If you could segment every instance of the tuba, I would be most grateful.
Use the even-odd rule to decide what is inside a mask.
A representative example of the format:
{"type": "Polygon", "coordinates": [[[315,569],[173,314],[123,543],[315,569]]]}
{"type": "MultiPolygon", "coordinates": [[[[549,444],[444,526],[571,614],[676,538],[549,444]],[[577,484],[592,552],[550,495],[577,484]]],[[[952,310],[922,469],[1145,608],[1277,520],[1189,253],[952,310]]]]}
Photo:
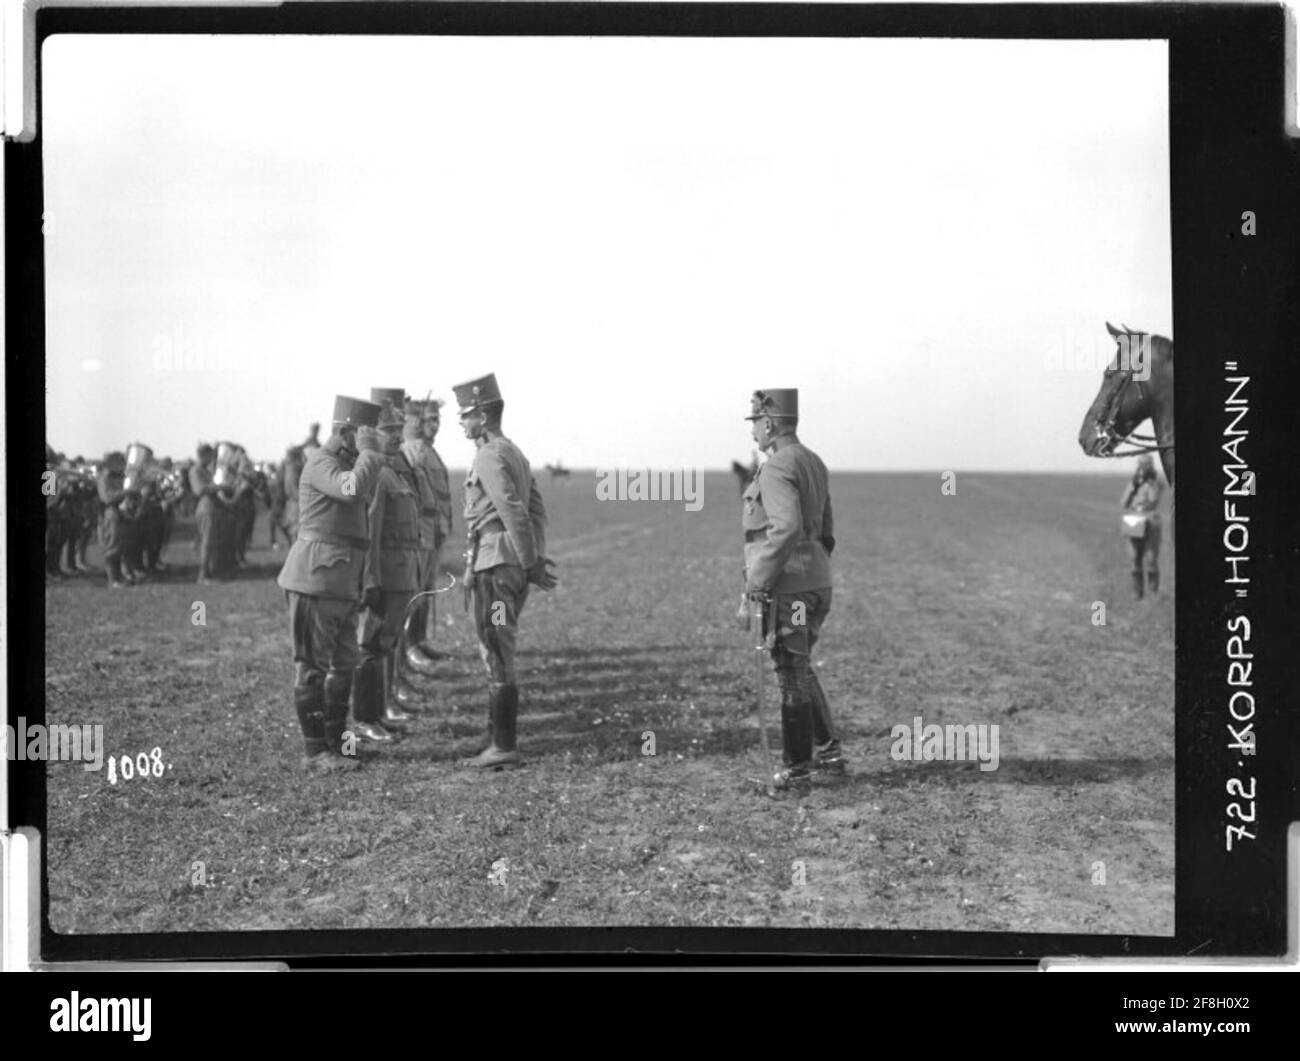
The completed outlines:
{"type": "Polygon", "coordinates": [[[124,489],[129,490],[139,490],[146,480],[154,477],[154,456],[151,448],[138,442],[130,445],[127,450],[124,489]]]}

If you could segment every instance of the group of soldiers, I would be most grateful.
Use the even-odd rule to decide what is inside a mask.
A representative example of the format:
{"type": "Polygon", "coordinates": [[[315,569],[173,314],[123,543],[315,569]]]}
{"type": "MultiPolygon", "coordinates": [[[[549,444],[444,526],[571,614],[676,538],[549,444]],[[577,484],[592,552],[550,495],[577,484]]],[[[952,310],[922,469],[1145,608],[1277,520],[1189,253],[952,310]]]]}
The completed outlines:
{"type": "MultiPolygon", "coordinates": [[[[353,770],[361,765],[349,736],[378,746],[395,743],[423,706],[419,693],[403,680],[398,651],[417,672],[436,673],[436,602],[441,554],[451,534],[453,505],[447,470],[434,447],[441,420],[441,402],[411,400],[401,388],[375,388],[369,400],[337,396],[328,440],[320,444],[315,424],[307,442],[290,448],[280,466],[257,468],[240,446],[201,446],[182,478],[198,529],[200,583],[219,577],[228,560],[238,564],[251,536],[254,498],[268,499],[272,545],[280,534],[291,544],[277,581],[286,596],[295,670],[293,699],[306,750],[303,765],[310,772],[353,770]]],[[[780,683],[783,765],[769,789],[798,797],[810,791],[813,772],[843,774],[846,765],[825,695],[812,664],[812,652],[830,608],[833,525],[827,468],[799,439],[797,390],[754,391],[749,417],[755,443],[765,456],[743,493],[746,625],[757,617],[780,683]]],[[[519,619],[533,586],[546,591],[558,584],[546,551],[546,509],[527,458],[502,431],[504,401],[493,374],[454,387],[460,425],[476,451],[464,484],[465,560],[462,591],[472,615],[487,682],[485,739],[469,765],[494,770],[522,765],[516,737],[520,698],[515,659],[519,619]]],[[[157,476],[134,482],[124,454],[112,453],[98,471],[94,493],[67,491],[58,500],[71,509],[79,496],[89,517],[95,503],[110,585],[121,585],[160,565],[176,497],[160,490],[157,476]]],[[[66,549],[69,530],[50,531],[66,549]]]]}
{"type": "Polygon", "coordinates": [[[269,508],[270,547],[292,544],[297,520],[297,481],[307,452],[319,444],[316,424],[304,444],[289,447],[281,464],[255,464],[245,449],[236,443],[200,444],[193,460],[177,465],[169,458],[154,460],[151,448],[135,442],[125,451],[109,451],[98,464],[64,458],[47,445],[46,576],[51,582],[72,575],[93,573],[86,554],[91,540],[97,538],[102,550],[104,571],[110,589],[133,585],[167,570],[162,558],[179,516],[194,517],[199,584],[224,580],[246,565],[259,506],[269,508]]]}
{"type": "Polygon", "coordinates": [[[129,451],[110,451],[98,466],[89,465],[79,458],[72,463],[62,458],[46,444],[46,581],[57,581],[67,576],[92,572],[85,553],[93,537],[98,534],[110,587],[131,585],[163,570],[162,556],[175,521],[177,507],[183,495],[178,474],[169,460],[152,466],[145,475],[145,447],[133,446],[129,451]]]}
{"type": "MultiPolygon", "coordinates": [[[[295,539],[277,580],[286,597],[295,665],[294,702],[305,745],[304,767],[311,770],[353,769],[360,761],[345,746],[345,732],[377,746],[394,743],[422,706],[413,690],[401,685],[398,652],[404,642],[409,663],[427,672],[439,655],[435,646],[437,577],[440,553],[452,530],[452,502],[447,469],[433,446],[440,426],[442,402],[409,400],[401,388],[375,388],[370,401],[344,396],[337,397],[329,439],[309,452],[297,477],[295,539]]],[[[520,759],[501,717],[499,742],[490,741],[480,765],[514,765],[520,759]]],[[[531,472],[522,461],[524,487],[531,483],[531,472]]],[[[498,435],[501,406],[495,406],[498,435]]]]}
{"type": "MultiPolygon", "coordinates": [[[[411,719],[418,698],[402,687],[396,654],[403,637],[418,644],[419,613],[433,617],[439,554],[451,525],[446,470],[432,448],[432,433],[416,434],[429,425],[430,408],[407,400],[402,390],[375,389],[370,401],[338,396],[329,440],[309,456],[299,479],[299,532],[278,580],[285,593],[295,664],[294,703],[305,746],[304,768],[324,772],[357,769],[361,761],[348,751],[347,733],[378,744],[391,743],[411,719]]],[[[813,771],[842,775],[847,768],[825,696],[810,659],[831,603],[832,514],[826,466],[797,436],[798,394],[792,389],[754,392],[749,416],[755,441],[768,456],[744,494],[747,617],[759,614],[780,685],[784,768],[773,777],[772,791],[798,797],[810,791],[813,771]]],[[[459,423],[477,449],[464,486],[466,607],[471,610],[487,680],[487,725],[483,746],[467,765],[496,770],[522,765],[517,743],[519,688],[515,662],[518,621],[532,587],[549,590],[557,584],[546,550],[546,511],[528,460],[502,430],[504,401],[493,374],[455,386],[459,423]]]]}

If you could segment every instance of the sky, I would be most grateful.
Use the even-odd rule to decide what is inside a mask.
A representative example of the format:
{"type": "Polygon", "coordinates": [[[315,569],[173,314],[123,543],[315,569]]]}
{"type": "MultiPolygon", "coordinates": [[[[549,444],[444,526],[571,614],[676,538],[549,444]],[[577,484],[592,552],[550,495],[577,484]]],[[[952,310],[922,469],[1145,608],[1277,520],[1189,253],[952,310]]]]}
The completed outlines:
{"type": "MultiPolygon", "coordinates": [[[[60,452],[95,456],[140,440],[162,455],[190,456],[199,441],[238,440],[258,459],[275,459],[315,421],[329,422],[334,396],[397,386],[450,399],[452,385],[494,371],[506,400],[505,429],[536,465],[558,460],[571,467],[721,468],[749,457],[748,394],[756,388],[799,387],[802,439],[837,470],[1116,471],[1082,454],[1075,438],[1113,348],[1106,320],[1172,337],[1167,48],[1165,42],[597,38],[61,37],[46,40],[43,57],[48,439],[60,452]]],[[[451,466],[467,465],[472,447],[446,415],[438,449],[451,466]]]]}

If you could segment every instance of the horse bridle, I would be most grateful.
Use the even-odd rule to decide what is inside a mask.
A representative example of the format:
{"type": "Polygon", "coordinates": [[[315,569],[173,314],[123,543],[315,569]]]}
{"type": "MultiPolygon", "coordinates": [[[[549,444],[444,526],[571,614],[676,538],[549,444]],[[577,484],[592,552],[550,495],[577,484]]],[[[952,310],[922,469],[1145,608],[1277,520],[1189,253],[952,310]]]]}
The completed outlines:
{"type": "Polygon", "coordinates": [[[1137,387],[1140,400],[1145,401],[1141,381],[1134,379],[1133,371],[1131,367],[1117,370],[1123,373],[1123,379],[1108,402],[1105,419],[1099,423],[1099,433],[1105,441],[1105,448],[1095,455],[1106,458],[1119,458],[1174,449],[1174,444],[1159,444],[1156,436],[1134,432],[1121,436],[1115,427],[1127,388],[1131,383],[1137,387]],[[1122,451],[1113,448],[1124,443],[1132,443],[1132,448],[1122,451]]]}

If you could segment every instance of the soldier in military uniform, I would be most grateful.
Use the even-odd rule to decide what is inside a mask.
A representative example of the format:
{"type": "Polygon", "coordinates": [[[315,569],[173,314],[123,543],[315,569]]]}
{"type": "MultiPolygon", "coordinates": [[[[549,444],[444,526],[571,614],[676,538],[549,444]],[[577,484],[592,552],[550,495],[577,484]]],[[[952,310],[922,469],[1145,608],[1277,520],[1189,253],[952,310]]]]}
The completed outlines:
{"type": "Polygon", "coordinates": [[[772,654],[780,688],[784,767],[774,780],[775,789],[801,796],[811,790],[811,768],[842,775],[846,768],[827,702],[812,664],[811,653],[830,608],[832,582],[829,558],[834,544],[828,473],[823,461],[797,439],[798,391],[790,389],[753,392],[750,417],[754,442],[769,455],[744,493],[743,525],[747,599],[763,608],[763,634],[775,636],[772,654]]]}
{"type": "Polygon", "coordinates": [[[59,463],[56,452],[46,443],[46,474],[52,477],[53,489],[44,491],[47,499],[46,524],[45,574],[48,580],[61,580],[60,561],[64,540],[68,536],[71,519],[70,490],[67,477],[59,474],[59,463]]]}
{"type": "Polygon", "coordinates": [[[517,446],[502,434],[501,422],[504,404],[493,374],[454,387],[461,425],[477,450],[465,483],[465,514],[467,537],[465,580],[467,605],[472,599],[480,652],[489,678],[489,706],[488,745],[469,765],[480,768],[515,767],[523,763],[515,742],[519,699],[515,663],[517,622],[532,584],[549,591],[557,581],[547,569],[553,563],[545,557],[545,509],[528,462],[517,446]]]}
{"type": "Polygon", "coordinates": [[[400,411],[400,395],[372,390],[371,395],[385,398],[376,430],[358,429],[358,443],[362,450],[376,450],[383,456],[369,508],[370,546],[366,556],[363,578],[365,608],[360,623],[361,662],[353,676],[352,699],[356,733],[364,740],[387,744],[411,717],[398,707],[392,696],[397,647],[406,609],[418,587],[419,559],[422,546],[419,530],[419,501],[412,474],[400,451],[404,417],[400,411]]]}
{"type": "MultiPolygon", "coordinates": [[[[407,402],[402,451],[415,471],[420,493],[420,527],[424,548],[421,555],[420,590],[429,591],[436,587],[440,550],[452,532],[452,506],[449,476],[446,467],[433,445],[440,427],[441,400],[431,400],[424,402],[407,402]]],[[[440,654],[435,647],[436,633],[436,597],[431,595],[422,598],[412,611],[406,627],[407,660],[413,668],[427,672],[430,665],[440,654]]]]}
{"type": "Polygon", "coordinates": [[[355,768],[359,760],[343,754],[342,742],[358,653],[358,622],[366,560],[371,546],[366,510],[383,460],[377,451],[358,452],[356,432],[362,426],[375,427],[381,407],[358,399],[340,396],[336,399],[332,437],[308,456],[300,481],[300,530],[276,582],[286,593],[296,669],[294,699],[306,750],[304,765],[310,772],[355,768]]]}
{"type": "Polygon", "coordinates": [[[98,496],[103,509],[100,525],[100,540],[105,562],[109,588],[117,588],[143,579],[143,574],[135,569],[130,560],[136,550],[139,493],[125,488],[126,458],[124,453],[116,451],[107,454],[97,477],[98,496]]]}
{"type": "Polygon", "coordinates": [[[166,569],[161,559],[166,533],[166,514],[157,481],[146,479],[141,485],[140,514],[138,520],[138,542],[134,557],[138,557],[138,566],[147,573],[158,573],[166,569]]]}
{"type": "Polygon", "coordinates": [[[227,502],[214,482],[216,451],[212,446],[205,443],[198,447],[196,453],[197,459],[188,472],[191,492],[196,501],[194,512],[199,556],[199,571],[197,580],[198,584],[209,584],[215,581],[218,563],[217,549],[219,533],[218,508],[226,506],[227,502]]]}
{"type": "Polygon", "coordinates": [[[1131,482],[1125,489],[1121,502],[1123,511],[1130,514],[1139,514],[1144,517],[1141,533],[1127,538],[1133,562],[1132,578],[1135,595],[1140,600],[1144,595],[1144,578],[1149,580],[1149,591],[1155,596],[1159,591],[1159,555],[1162,533],[1159,510],[1162,488],[1151,454],[1145,453],[1140,456],[1131,482]]]}

